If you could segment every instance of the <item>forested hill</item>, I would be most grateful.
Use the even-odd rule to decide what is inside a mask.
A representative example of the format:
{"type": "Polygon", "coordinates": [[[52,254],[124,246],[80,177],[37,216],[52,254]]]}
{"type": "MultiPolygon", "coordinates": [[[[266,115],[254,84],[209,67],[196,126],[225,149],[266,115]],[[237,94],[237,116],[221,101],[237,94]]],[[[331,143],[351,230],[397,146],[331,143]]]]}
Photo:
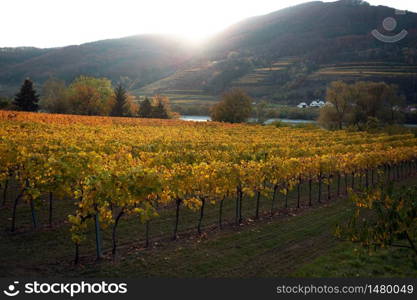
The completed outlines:
{"type": "Polygon", "coordinates": [[[200,48],[195,48],[178,39],[161,36],[138,36],[97,42],[55,49],[38,49],[30,48],[0,49],[0,93],[4,93],[19,85],[24,78],[30,76],[38,85],[52,75],[69,81],[79,74],[105,77],[124,83],[137,94],[163,93],[170,95],[217,95],[230,87],[239,87],[248,91],[252,96],[290,103],[322,95],[328,82],[337,79],[349,81],[364,80],[384,81],[400,85],[410,103],[417,103],[417,15],[413,13],[397,14],[395,9],[382,6],[373,6],[358,0],[344,0],[335,2],[311,2],[291,7],[268,14],[244,20],[226,29],[209,40],[200,48]],[[407,37],[396,43],[383,43],[370,34],[376,28],[383,34],[391,36],[405,29],[408,33],[407,37]],[[397,28],[389,33],[382,25],[386,17],[393,17],[397,22],[397,28]]]}
{"type": "Polygon", "coordinates": [[[59,48],[41,49],[25,47],[15,48],[0,48],[0,93],[9,87],[19,85],[25,77],[30,77],[37,83],[42,83],[50,77],[56,77],[69,81],[80,75],[87,75],[99,77],[107,77],[113,80],[121,81],[130,88],[141,86],[159,79],[170,74],[180,68],[182,64],[191,58],[192,51],[184,41],[173,37],[157,35],[142,35],[116,39],[112,39],[59,48]]]}
{"type": "MultiPolygon", "coordinates": [[[[220,56],[229,51],[238,50],[273,58],[285,56],[307,56],[319,62],[327,62],[331,60],[339,61],[350,57],[359,58],[367,55],[359,53],[360,51],[378,48],[387,48],[381,42],[371,37],[372,30],[377,29],[388,35],[396,34],[387,32],[382,28],[383,20],[388,17],[394,17],[398,23],[396,32],[406,29],[411,33],[404,41],[395,46],[401,47],[408,46],[413,47],[417,46],[417,25],[416,14],[409,12],[405,15],[396,15],[396,9],[382,6],[372,6],[365,2],[354,0],[343,0],[335,2],[310,2],[280,10],[269,14],[248,19],[236,24],[215,37],[210,43],[210,54],[216,53],[220,56]]],[[[403,59],[399,55],[394,58],[403,59]]]]}

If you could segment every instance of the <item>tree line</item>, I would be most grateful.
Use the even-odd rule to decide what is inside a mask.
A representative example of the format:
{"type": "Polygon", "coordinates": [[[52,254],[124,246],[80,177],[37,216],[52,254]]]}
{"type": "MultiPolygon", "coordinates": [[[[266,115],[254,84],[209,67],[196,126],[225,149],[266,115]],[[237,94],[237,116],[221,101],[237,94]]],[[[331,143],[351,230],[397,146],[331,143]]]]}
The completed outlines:
{"type": "Polygon", "coordinates": [[[109,79],[84,76],[79,76],[72,83],[67,86],[64,81],[54,78],[49,79],[42,87],[42,96],[39,95],[34,86],[33,82],[29,78],[24,81],[19,91],[10,104],[6,99],[2,99],[1,104],[1,108],[32,112],[42,111],[52,113],[65,114],[88,115],[123,117],[157,118],[166,119],[175,117],[175,113],[171,111],[169,98],[161,95],[155,95],[150,99],[146,96],[144,100],[139,101],[132,95],[120,84],[114,87],[109,79]]]}
{"type": "MultiPolygon", "coordinates": [[[[80,76],[67,86],[64,81],[53,78],[44,83],[42,90],[42,97],[39,96],[30,79],[26,79],[12,103],[8,104],[4,99],[0,99],[0,108],[7,108],[24,111],[42,111],[51,113],[85,115],[152,118],[167,119],[179,116],[171,110],[169,97],[158,95],[139,101],[120,84],[114,87],[109,79],[80,76]]],[[[328,86],[326,94],[326,106],[320,109],[318,121],[321,126],[330,129],[342,130],[347,128],[362,131],[382,127],[388,124],[401,124],[407,119],[404,111],[405,97],[399,94],[398,86],[381,82],[358,82],[351,84],[341,81],[334,81],[328,86]]],[[[232,89],[222,94],[219,102],[210,108],[210,114],[213,121],[233,123],[243,123],[253,116],[260,124],[268,118],[269,112],[265,101],[257,102],[241,89],[232,89]]]]}

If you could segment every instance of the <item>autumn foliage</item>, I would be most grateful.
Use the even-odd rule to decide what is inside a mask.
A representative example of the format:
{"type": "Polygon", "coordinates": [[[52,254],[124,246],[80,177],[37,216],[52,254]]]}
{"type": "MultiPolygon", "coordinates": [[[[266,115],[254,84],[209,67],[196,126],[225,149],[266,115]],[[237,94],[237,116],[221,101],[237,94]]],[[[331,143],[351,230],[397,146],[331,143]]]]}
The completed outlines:
{"type": "MultiPolygon", "coordinates": [[[[116,228],[124,216],[136,216],[140,221],[145,223],[158,217],[160,208],[176,208],[176,220],[173,237],[177,236],[179,214],[182,209],[200,210],[198,232],[203,231],[201,226],[206,206],[221,203],[232,196],[236,201],[236,223],[241,223],[243,219],[241,208],[247,199],[255,197],[259,201],[271,201],[271,214],[274,214],[274,204],[277,194],[288,195],[289,191],[297,190],[302,183],[314,183],[324,187],[349,176],[367,178],[367,185],[373,185],[382,170],[393,170],[404,167],[411,173],[416,173],[417,149],[417,140],[412,134],[394,135],[339,131],[333,132],[317,129],[277,128],[273,126],[243,125],[212,122],[206,123],[187,122],[178,120],[96,117],[0,111],[0,182],[15,181],[18,187],[12,208],[11,230],[16,230],[16,210],[22,201],[28,203],[33,211],[40,208],[51,209],[56,201],[73,201],[74,209],[68,219],[71,224],[71,235],[78,258],[79,248],[87,238],[90,225],[96,226],[96,231],[108,227],[112,228],[115,254],[117,243],[116,228]],[[50,194],[47,206],[41,195],[50,194]]],[[[260,213],[258,208],[254,213],[257,218],[260,213]]],[[[221,213],[219,221],[221,227],[221,213]]]]}

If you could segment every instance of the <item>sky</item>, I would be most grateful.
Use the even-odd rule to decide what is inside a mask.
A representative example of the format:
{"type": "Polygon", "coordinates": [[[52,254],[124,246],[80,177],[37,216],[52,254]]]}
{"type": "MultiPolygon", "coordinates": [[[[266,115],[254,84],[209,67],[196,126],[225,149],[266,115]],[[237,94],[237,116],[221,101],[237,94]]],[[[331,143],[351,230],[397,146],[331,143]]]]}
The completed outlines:
{"type": "MultiPolygon", "coordinates": [[[[122,37],[139,34],[171,34],[181,36],[193,43],[197,43],[237,22],[249,17],[265,14],[290,6],[309,1],[303,0],[203,0],[79,0],[2,0],[0,4],[1,11],[0,24],[0,47],[34,46],[42,48],[66,46],[105,39],[122,37]]],[[[373,5],[380,5],[393,6],[394,1],[396,8],[417,12],[417,0],[367,0],[373,5]]]]}

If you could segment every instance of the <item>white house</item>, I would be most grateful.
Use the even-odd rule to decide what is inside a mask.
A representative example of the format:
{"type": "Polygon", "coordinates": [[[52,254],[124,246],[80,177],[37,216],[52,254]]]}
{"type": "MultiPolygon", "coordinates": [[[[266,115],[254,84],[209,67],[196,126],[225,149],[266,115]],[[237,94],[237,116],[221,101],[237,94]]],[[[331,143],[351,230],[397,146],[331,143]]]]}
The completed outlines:
{"type": "Polygon", "coordinates": [[[312,101],[310,105],[310,107],[322,107],[327,104],[323,101],[318,99],[313,101],[312,101]]]}
{"type": "Polygon", "coordinates": [[[299,108],[307,108],[308,106],[308,104],[304,102],[301,103],[296,106],[299,108]]]}

